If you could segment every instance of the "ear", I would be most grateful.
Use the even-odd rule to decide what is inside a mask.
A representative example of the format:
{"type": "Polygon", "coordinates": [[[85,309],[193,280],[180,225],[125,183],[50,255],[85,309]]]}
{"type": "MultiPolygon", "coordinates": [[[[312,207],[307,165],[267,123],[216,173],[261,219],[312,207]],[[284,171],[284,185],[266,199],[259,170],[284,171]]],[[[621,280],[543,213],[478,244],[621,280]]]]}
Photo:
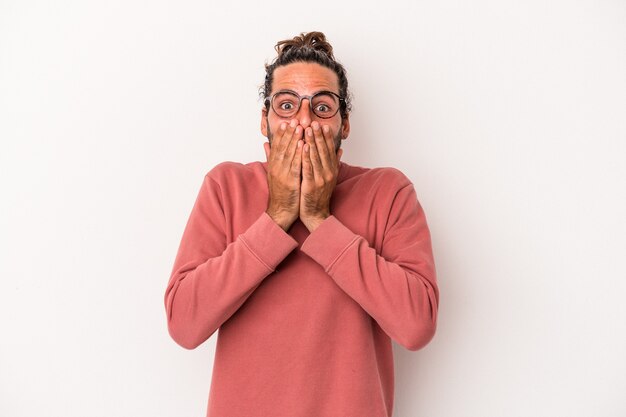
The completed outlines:
{"type": "Polygon", "coordinates": [[[342,121],[341,135],[341,139],[344,140],[348,138],[350,130],[350,126],[349,115],[346,115],[346,116],[342,121]]]}
{"type": "Polygon", "coordinates": [[[268,138],[267,123],[267,110],[264,106],[261,111],[261,127],[260,125],[262,135],[268,138]]]}
{"type": "Polygon", "coordinates": [[[266,156],[266,161],[269,162],[270,150],[270,146],[269,142],[264,142],[264,144],[263,144],[266,156]]]}

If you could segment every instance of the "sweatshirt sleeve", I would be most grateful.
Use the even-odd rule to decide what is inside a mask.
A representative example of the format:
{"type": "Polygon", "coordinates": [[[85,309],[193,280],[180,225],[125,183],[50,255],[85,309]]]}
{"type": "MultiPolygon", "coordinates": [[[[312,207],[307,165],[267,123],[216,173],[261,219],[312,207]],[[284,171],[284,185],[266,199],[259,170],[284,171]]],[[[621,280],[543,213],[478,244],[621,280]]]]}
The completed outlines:
{"type": "Polygon", "coordinates": [[[389,214],[380,254],[361,236],[354,233],[332,215],[326,219],[307,238],[300,249],[323,267],[333,280],[367,312],[393,340],[410,350],[415,351],[426,345],[433,338],[436,328],[439,296],[430,235],[424,211],[417,199],[413,185],[409,183],[397,192],[389,214]]]}
{"type": "Polygon", "coordinates": [[[194,349],[210,337],[228,318],[232,316],[259,285],[298,244],[294,239],[279,226],[264,211],[247,230],[230,243],[226,244],[225,220],[220,188],[208,173],[205,177],[185,228],[165,293],[164,299],[169,335],[181,346],[188,349],[194,349]]]}

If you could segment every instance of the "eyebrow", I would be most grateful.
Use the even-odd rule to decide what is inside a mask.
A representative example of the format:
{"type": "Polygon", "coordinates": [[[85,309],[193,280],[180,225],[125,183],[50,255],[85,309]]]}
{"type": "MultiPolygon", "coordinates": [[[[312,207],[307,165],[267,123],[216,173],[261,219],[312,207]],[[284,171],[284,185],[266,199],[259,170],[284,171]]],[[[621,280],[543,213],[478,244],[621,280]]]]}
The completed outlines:
{"type": "MultiPolygon", "coordinates": [[[[277,91],[273,94],[276,94],[280,92],[289,92],[299,96],[302,97],[302,95],[295,91],[290,89],[282,89],[277,91]]],[[[329,90],[319,90],[310,95],[312,96],[321,93],[327,93],[336,94],[338,97],[341,94],[333,92],[329,90]]]]}

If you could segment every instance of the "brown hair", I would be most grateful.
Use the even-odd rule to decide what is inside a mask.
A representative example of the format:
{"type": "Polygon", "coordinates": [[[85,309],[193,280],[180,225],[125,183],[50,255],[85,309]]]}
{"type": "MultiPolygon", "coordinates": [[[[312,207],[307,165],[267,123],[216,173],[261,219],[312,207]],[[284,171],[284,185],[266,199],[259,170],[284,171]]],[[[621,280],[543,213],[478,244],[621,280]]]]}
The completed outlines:
{"type": "Polygon", "coordinates": [[[294,38],[280,41],[276,44],[275,49],[279,55],[269,64],[265,63],[265,68],[266,72],[264,85],[259,90],[259,94],[263,100],[267,99],[272,89],[273,76],[274,70],[278,67],[287,65],[296,62],[315,62],[332,70],[337,74],[339,85],[339,95],[345,99],[341,103],[341,117],[345,118],[352,108],[351,101],[351,95],[348,90],[348,82],[345,69],[340,63],[335,60],[333,53],[333,49],[323,33],[315,31],[315,32],[302,33],[294,38]]]}

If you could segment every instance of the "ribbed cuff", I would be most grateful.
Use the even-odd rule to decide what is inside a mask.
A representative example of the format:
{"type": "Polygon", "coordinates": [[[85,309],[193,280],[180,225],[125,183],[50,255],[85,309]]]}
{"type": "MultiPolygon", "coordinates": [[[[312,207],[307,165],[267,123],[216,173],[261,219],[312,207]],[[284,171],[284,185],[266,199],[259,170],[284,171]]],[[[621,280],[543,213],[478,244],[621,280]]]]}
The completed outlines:
{"type": "Polygon", "coordinates": [[[305,253],[323,267],[325,271],[329,271],[333,264],[359,237],[344,225],[335,217],[331,215],[324,220],[306,239],[301,246],[300,250],[305,253]]]}
{"type": "Polygon", "coordinates": [[[286,258],[289,253],[298,246],[297,241],[286,232],[264,211],[259,217],[239,238],[256,257],[272,271],[286,258]]]}

